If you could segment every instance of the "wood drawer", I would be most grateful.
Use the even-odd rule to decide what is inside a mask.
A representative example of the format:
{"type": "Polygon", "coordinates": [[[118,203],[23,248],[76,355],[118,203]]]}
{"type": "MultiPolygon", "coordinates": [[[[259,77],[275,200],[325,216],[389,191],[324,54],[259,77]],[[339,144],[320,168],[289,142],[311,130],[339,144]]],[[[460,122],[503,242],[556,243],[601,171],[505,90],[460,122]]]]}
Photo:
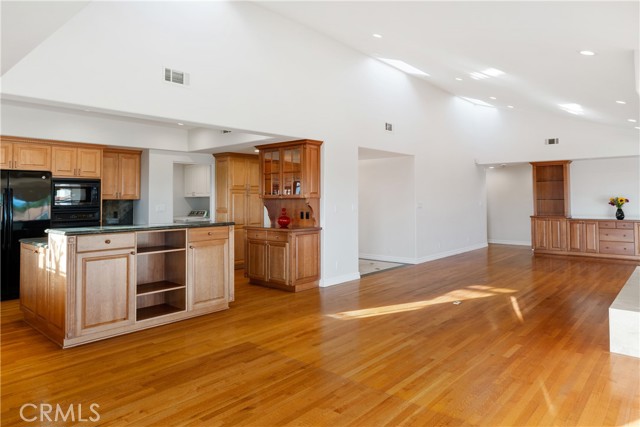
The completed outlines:
{"type": "Polygon", "coordinates": [[[615,229],[616,227],[616,221],[599,221],[598,224],[599,228],[602,229],[615,229]]]}
{"type": "Polygon", "coordinates": [[[267,236],[267,234],[266,230],[246,230],[247,235],[247,239],[260,240],[266,240],[267,236]]]}
{"type": "Polygon", "coordinates": [[[601,229],[599,233],[599,238],[602,244],[603,241],[628,242],[634,242],[634,235],[633,230],[617,229],[601,229]]]}
{"type": "Polygon", "coordinates": [[[634,223],[630,222],[629,222],[620,221],[616,222],[616,228],[619,229],[633,229],[634,227],[634,223]]]}
{"type": "Polygon", "coordinates": [[[286,242],[288,241],[288,233],[284,232],[279,232],[267,231],[267,240],[271,241],[286,242]]]}
{"type": "Polygon", "coordinates": [[[225,239],[229,237],[229,232],[227,227],[206,227],[204,228],[192,228],[188,229],[188,241],[190,242],[210,240],[221,239],[225,239]]]}
{"type": "Polygon", "coordinates": [[[77,241],[77,252],[99,251],[123,248],[131,248],[135,246],[135,233],[115,233],[113,234],[99,234],[83,236],[78,236],[77,241]]]}
{"type": "Polygon", "coordinates": [[[603,254],[627,255],[632,256],[634,255],[634,243],[621,242],[601,241],[600,242],[599,252],[603,254]]]}

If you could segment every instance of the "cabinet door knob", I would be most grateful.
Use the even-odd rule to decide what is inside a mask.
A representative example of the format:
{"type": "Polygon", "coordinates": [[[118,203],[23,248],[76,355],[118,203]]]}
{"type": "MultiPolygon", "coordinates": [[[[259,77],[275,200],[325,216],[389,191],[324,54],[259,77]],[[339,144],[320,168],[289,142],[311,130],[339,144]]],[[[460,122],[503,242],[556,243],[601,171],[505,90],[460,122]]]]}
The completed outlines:
{"type": "Polygon", "coordinates": [[[105,244],[110,244],[111,242],[111,240],[107,239],[106,241],[105,239],[105,244]]]}
{"type": "Polygon", "coordinates": [[[195,248],[191,245],[188,247],[191,249],[195,248]]]}
{"type": "Polygon", "coordinates": [[[209,237],[211,234],[212,236],[212,232],[208,232],[209,237]]]}
{"type": "Polygon", "coordinates": [[[135,251],[131,251],[130,253],[131,255],[135,255],[136,254],[135,251]]]}

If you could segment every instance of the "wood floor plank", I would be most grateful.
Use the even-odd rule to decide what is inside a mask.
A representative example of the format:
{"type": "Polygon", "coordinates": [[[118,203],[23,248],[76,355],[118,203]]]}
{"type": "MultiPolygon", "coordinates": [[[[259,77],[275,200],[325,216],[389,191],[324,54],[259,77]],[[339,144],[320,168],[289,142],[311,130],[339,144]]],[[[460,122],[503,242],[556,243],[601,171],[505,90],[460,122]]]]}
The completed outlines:
{"type": "Polygon", "coordinates": [[[61,351],[24,322],[16,301],[1,302],[1,425],[29,425],[20,419],[19,409],[24,403],[72,405],[99,403],[100,425],[285,426],[578,425],[640,425],[640,359],[608,353],[608,307],[636,266],[632,263],[532,256],[528,248],[494,245],[484,249],[431,262],[374,274],[346,284],[293,294],[249,285],[240,270],[236,272],[236,300],[229,310],[61,351]]]}

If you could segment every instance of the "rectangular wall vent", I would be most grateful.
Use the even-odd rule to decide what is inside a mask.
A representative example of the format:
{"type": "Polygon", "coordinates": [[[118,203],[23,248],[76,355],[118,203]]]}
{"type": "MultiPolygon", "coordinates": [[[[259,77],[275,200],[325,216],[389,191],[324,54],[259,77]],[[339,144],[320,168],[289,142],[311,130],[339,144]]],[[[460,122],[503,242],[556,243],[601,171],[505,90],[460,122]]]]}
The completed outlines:
{"type": "Polygon", "coordinates": [[[189,86],[189,74],[184,72],[164,67],[164,80],[165,82],[177,84],[183,86],[189,86]]]}
{"type": "Polygon", "coordinates": [[[559,139],[557,138],[551,138],[549,139],[545,139],[545,145],[555,145],[559,144],[559,139]]]}
{"type": "Polygon", "coordinates": [[[385,130],[391,132],[393,132],[393,125],[390,123],[385,123],[385,130]]]}

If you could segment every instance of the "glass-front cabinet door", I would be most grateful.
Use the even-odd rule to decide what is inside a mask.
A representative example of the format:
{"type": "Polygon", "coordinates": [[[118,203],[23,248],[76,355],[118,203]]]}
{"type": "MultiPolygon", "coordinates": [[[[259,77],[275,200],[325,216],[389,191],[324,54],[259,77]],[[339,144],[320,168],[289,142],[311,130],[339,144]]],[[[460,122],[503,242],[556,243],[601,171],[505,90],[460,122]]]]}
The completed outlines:
{"type": "Polygon", "coordinates": [[[302,151],[300,147],[282,148],[283,166],[282,178],[283,186],[282,194],[285,196],[300,195],[301,193],[302,168],[301,161],[302,151]]]}
{"type": "Polygon", "coordinates": [[[263,191],[265,196],[280,196],[280,175],[281,171],[280,164],[280,149],[275,149],[273,150],[265,150],[263,153],[263,191]]]}

